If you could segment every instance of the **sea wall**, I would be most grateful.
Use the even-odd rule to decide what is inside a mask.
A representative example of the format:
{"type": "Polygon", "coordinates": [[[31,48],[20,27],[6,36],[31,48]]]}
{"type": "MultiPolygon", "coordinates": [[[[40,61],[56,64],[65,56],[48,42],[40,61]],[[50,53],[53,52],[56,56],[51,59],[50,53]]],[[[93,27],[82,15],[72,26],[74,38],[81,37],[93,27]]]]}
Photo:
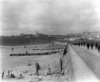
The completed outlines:
{"type": "Polygon", "coordinates": [[[79,56],[73,49],[72,46],[68,45],[68,48],[66,49],[67,53],[62,57],[63,61],[63,66],[65,73],[65,78],[66,82],[68,81],[69,82],[99,82],[97,77],[96,76],[93,72],[88,66],[79,56]]]}

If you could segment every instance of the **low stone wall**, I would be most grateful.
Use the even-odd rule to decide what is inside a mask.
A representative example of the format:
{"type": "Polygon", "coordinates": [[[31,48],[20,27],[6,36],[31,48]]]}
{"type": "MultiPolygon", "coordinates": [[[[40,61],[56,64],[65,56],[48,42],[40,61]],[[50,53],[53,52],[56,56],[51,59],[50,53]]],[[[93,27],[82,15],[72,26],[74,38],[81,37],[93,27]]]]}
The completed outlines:
{"type": "Polygon", "coordinates": [[[69,44],[68,47],[66,49],[66,53],[63,57],[62,55],[63,64],[63,68],[65,75],[65,81],[72,82],[74,82],[75,76],[74,77],[74,72],[72,60],[70,55],[69,44]]]}
{"type": "Polygon", "coordinates": [[[69,52],[65,53],[67,54],[62,57],[63,61],[63,66],[65,73],[65,80],[69,82],[99,82],[98,79],[93,72],[87,65],[78,55],[73,49],[72,46],[68,45],[67,51],[69,52]]]}

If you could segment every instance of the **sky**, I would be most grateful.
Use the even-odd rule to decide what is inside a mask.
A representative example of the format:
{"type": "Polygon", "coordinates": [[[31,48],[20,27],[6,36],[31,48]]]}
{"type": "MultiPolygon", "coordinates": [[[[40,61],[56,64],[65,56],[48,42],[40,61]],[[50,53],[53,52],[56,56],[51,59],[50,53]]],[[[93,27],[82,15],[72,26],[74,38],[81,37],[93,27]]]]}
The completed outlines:
{"type": "Polygon", "coordinates": [[[22,33],[31,34],[35,34],[36,32],[37,31],[41,33],[48,34],[61,34],[76,33],[92,31],[100,31],[100,0],[2,0],[1,3],[1,13],[0,29],[1,35],[14,35],[22,33]]]}

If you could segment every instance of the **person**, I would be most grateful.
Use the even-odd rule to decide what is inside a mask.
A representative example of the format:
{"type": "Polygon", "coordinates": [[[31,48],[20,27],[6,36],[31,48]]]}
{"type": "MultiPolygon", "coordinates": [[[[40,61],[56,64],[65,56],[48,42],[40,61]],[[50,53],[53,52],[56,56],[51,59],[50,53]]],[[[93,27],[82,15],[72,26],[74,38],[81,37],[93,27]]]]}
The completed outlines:
{"type": "Polygon", "coordinates": [[[15,48],[12,48],[12,52],[14,49],[15,48]]]}
{"type": "Polygon", "coordinates": [[[36,75],[39,75],[40,65],[39,66],[38,62],[35,64],[36,68],[36,75]]]}
{"type": "Polygon", "coordinates": [[[90,45],[88,42],[87,47],[88,50],[90,46],[90,45]]]}
{"type": "Polygon", "coordinates": [[[9,74],[11,78],[15,78],[15,74],[14,76],[12,69],[9,73],[9,74]]]}
{"type": "Polygon", "coordinates": [[[4,78],[5,69],[2,73],[2,78],[4,78]]]}
{"type": "Polygon", "coordinates": [[[19,79],[23,79],[24,78],[22,74],[21,73],[19,79]]]}
{"type": "Polygon", "coordinates": [[[30,59],[28,65],[29,66],[33,65],[32,64],[30,59]]]}
{"type": "Polygon", "coordinates": [[[38,81],[41,81],[42,80],[42,76],[40,75],[39,74],[38,81]]]}
{"type": "Polygon", "coordinates": [[[63,62],[61,58],[60,59],[60,69],[62,73],[62,71],[63,67],[62,69],[63,65],[63,62]]]}
{"type": "Polygon", "coordinates": [[[10,78],[10,70],[8,70],[8,78],[10,78]]]}
{"type": "Polygon", "coordinates": [[[98,47],[98,52],[100,52],[100,44],[98,47]]]}
{"type": "Polygon", "coordinates": [[[93,45],[94,46],[92,42],[91,47],[91,49],[93,49],[93,45]]]}
{"type": "Polygon", "coordinates": [[[26,56],[28,54],[27,50],[26,52],[26,56]]]}
{"type": "Polygon", "coordinates": [[[64,49],[63,53],[63,57],[67,52],[68,46],[68,43],[64,49]]]}
{"type": "Polygon", "coordinates": [[[80,43],[77,44],[80,46],[80,43]]]}
{"type": "Polygon", "coordinates": [[[30,82],[32,82],[32,74],[30,74],[30,82]]]}
{"type": "Polygon", "coordinates": [[[15,78],[15,75],[13,74],[11,74],[11,78],[15,78]]]}
{"type": "Polygon", "coordinates": [[[98,43],[96,43],[95,46],[96,50],[98,47],[98,43]]]}
{"type": "Polygon", "coordinates": [[[51,70],[52,69],[48,68],[47,75],[51,75],[51,70]]]}

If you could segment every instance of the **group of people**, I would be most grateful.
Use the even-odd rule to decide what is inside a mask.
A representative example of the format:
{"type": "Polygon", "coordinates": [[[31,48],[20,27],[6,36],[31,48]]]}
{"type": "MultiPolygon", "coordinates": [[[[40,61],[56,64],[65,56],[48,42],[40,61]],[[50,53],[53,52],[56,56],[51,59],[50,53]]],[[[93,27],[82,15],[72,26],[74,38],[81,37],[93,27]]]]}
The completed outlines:
{"type": "Polygon", "coordinates": [[[88,50],[89,49],[91,48],[92,50],[94,46],[98,51],[99,53],[100,51],[100,44],[98,43],[89,43],[81,42],[83,43],[77,42],[79,43],[72,43],[75,45],[82,46],[86,46],[88,50]]]}
{"type": "MultiPolygon", "coordinates": [[[[39,63],[37,63],[39,62],[35,63],[36,71],[35,75],[37,76],[36,81],[37,82],[43,79],[42,78],[42,77],[40,73],[39,74],[39,70],[41,70],[41,67],[39,63]]],[[[47,71],[46,69],[46,75],[51,75],[51,69],[49,67],[47,71]]],[[[32,76],[34,74],[30,74],[30,82],[32,82],[33,81],[32,76]]],[[[34,78],[34,80],[35,80],[35,79],[34,78]]]]}
{"type": "MultiPolygon", "coordinates": [[[[41,67],[39,63],[37,61],[35,64],[36,71],[35,75],[38,76],[38,79],[42,79],[42,77],[39,73],[39,72],[41,69],[41,67]]],[[[16,77],[12,71],[13,70],[8,70],[8,73],[7,78],[16,78],[16,77]]],[[[49,66],[46,71],[46,75],[51,75],[51,68],[49,66]]],[[[63,55],[63,56],[66,55],[68,47],[68,45],[64,48],[63,55]]],[[[60,60],[61,72],[63,72],[63,62],[61,58],[60,60]]],[[[5,69],[2,73],[2,78],[4,78],[5,74],[5,69]]],[[[19,74],[19,78],[22,79],[20,78],[24,78],[22,74],[19,74]]],[[[30,74],[30,82],[32,81],[32,74],[30,74]]],[[[28,53],[27,51],[26,54],[28,53]]]]}
{"type": "MultiPolygon", "coordinates": [[[[2,73],[2,79],[7,78],[15,78],[17,77],[13,74],[12,70],[8,70],[7,75],[5,73],[5,69],[2,73]],[[5,75],[6,75],[6,76],[5,77],[5,75]]],[[[21,75],[20,73],[18,78],[20,79],[24,78],[22,74],[21,75]]]]}
{"type": "MultiPolygon", "coordinates": [[[[8,73],[6,77],[9,78],[15,78],[15,76],[12,72],[12,70],[8,70],[8,73]]],[[[2,78],[5,78],[5,69],[2,73],[2,78]]]]}
{"type": "MultiPolygon", "coordinates": [[[[19,74],[19,77],[15,76],[15,75],[12,70],[8,70],[6,75],[5,71],[5,69],[2,73],[2,79],[9,78],[14,78],[23,79],[24,78],[22,74],[19,74]]],[[[37,63],[39,62],[35,63],[36,71],[35,75],[38,76],[38,80],[41,80],[42,78],[42,77],[39,73],[39,71],[41,68],[39,63],[37,63]]],[[[46,70],[47,75],[50,75],[51,73],[51,69],[49,67],[47,71],[46,70]]],[[[32,81],[32,74],[30,74],[30,82],[32,81]]]]}
{"type": "MultiPolygon", "coordinates": [[[[35,65],[36,69],[36,73],[35,73],[38,77],[39,75],[39,71],[41,68],[39,63],[37,62],[35,65]]],[[[49,67],[47,71],[46,70],[47,75],[50,75],[51,73],[51,69],[49,67]]]]}

